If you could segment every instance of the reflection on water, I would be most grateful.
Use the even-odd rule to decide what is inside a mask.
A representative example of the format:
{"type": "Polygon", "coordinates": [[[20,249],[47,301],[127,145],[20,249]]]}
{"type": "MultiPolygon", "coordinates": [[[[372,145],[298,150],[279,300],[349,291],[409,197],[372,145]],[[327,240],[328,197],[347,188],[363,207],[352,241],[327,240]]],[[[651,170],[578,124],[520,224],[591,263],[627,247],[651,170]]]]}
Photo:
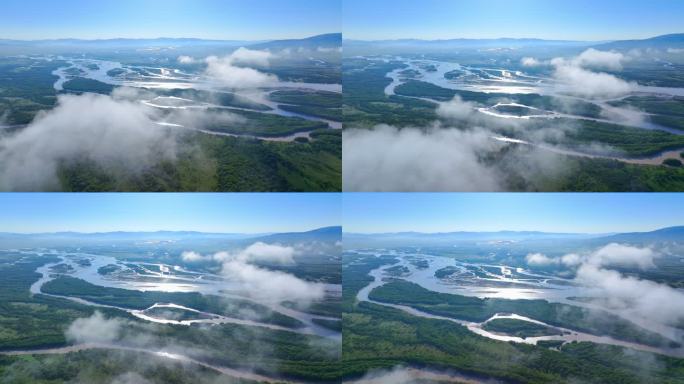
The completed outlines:
{"type": "Polygon", "coordinates": [[[463,66],[457,63],[422,59],[416,60],[398,57],[394,59],[403,62],[407,67],[391,71],[385,76],[392,79],[392,83],[385,90],[385,94],[393,96],[396,87],[410,79],[422,81],[447,89],[489,93],[520,94],[529,94],[533,93],[548,94],[552,92],[549,79],[530,76],[518,71],[512,72],[502,69],[480,68],[463,66]],[[416,75],[402,75],[406,71],[417,73],[416,75]],[[507,76],[501,76],[504,72],[507,76]]]}
{"type": "MultiPolygon", "coordinates": [[[[500,68],[484,68],[460,65],[456,63],[422,59],[410,59],[398,57],[393,59],[402,62],[406,67],[393,70],[385,75],[393,81],[385,89],[385,95],[395,95],[396,87],[410,80],[419,80],[447,89],[485,93],[492,93],[513,95],[518,94],[536,94],[564,99],[583,101],[593,103],[617,116],[631,116],[623,121],[547,111],[521,104],[509,104],[532,109],[538,112],[525,116],[497,113],[496,107],[506,104],[498,104],[492,107],[480,108],[479,111],[493,117],[527,119],[551,119],[560,118],[579,119],[626,125],[649,130],[660,130],[679,135],[684,134],[681,130],[666,127],[650,122],[648,118],[649,114],[629,109],[625,109],[608,105],[609,101],[623,99],[631,95],[684,96],[684,88],[660,87],[638,85],[632,93],[616,99],[600,100],[571,96],[562,92],[553,78],[528,75],[520,71],[512,71],[500,68]]],[[[435,101],[428,98],[419,98],[424,100],[435,101]]]]}
{"type": "MultiPolygon", "coordinates": [[[[478,113],[495,118],[521,120],[545,119],[551,121],[558,119],[587,120],[596,122],[622,125],[649,130],[656,130],[678,135],[684,135],[684,131],[664,126],[651,122],[648,113],[632,109],[612,106],[609,102],[626,98],[632,95],[625,95],[619,98],[603,100],[589,99],[567,95],[558,91],[554,79],[532,76],[519,71],[509,71],[502,69],[468,67],[453,63],[422,59],[418,60],[397,57],[394,59],[401,62],[407,66],[390,71],[386,75],[392,82],[383,90],[387,96],[395,95],[395,88],[410,80],[419,80],[447,89],[487,93],[510,94],[537,94],[575,101],[581,101],[596,104],[606,113],[606,117],[592,117],[546,110],[524,104],[508,102],[500,102],[494,105],[477,108],[478,113]],[[518,114],[502,112],[501,107],[515,107],[522,113],[518,114]]],[[[645,157],[631,157],[616,155],[586,152],[503,137],[494,139],[504,142],[524,144],[562,155],[577,157],[608,159],[632,164],[649,165],[661,165],[665,159],[681,159],[680,154],[684,148],[663,151],[654,155],[645,157]]],[[[684,88],[638,86],[633,95],[653,95],[680,96],[684,95],[684,88]]],[[[445,103],[426,97],[410,97],[437,104],[445,103]]],[[[368,60],[383,60],[370,58],[368,60]]]]}
{"type": "MultiPolygon", "coordinates": [[[[63,91],[64,83],[76,77],[96,80],[109,85],[149,89],[170,90],[174,89],[207,91],[221,93],[232,92],[213,79],[199,75],[192,75],[176,69],[130,65],[124,66],[119,62],[91,59],[75,59],[59,58],[66,61],[69,65],[56,70],[51,73],[59,77],[54,84],[55,91],[63,91]]],[[[247,108],[230,108],[277,115],[288,117],[298,117],[306,120],[323,122],[333,129],[341,129],[341,122],[302,113],[291,112],[281,109],[282,103],[271,102],[268,98],[269,94],[275,90],[288,89],[297,89],[341,93],[342,88],[341,84],[330,84],[284,81],[277,81],[263,88],[248,90],[251,96],[245,97],[253,102],[268,105],[272,110],[264,111],[247,108]]],[[[185,105],[177,105],[178,98],[168,97],[159,97],[152,100],[143,100],[142,103],[151,107],[164,109],[175,108],[179,109],[200,108],[227,108],[222,106],[185,99],[179,99],[185,101],[185,105]],[[164,103],[177,98],[171,105],[164,103]]],[[[292,141],[298,137],[310,138],[309,133],[305,132],[285,137],[271,138],[253,137],[264,140],[292,141]]],[[[217,134],[211,131],[201,131],[210,134],[217,134]]],[[[233,136],[246,136],[244,135],[229,135],[233,136]]],[[[248,92],[242,89],[241,93],[248,92]]]]}
{"type": "MultiPolygon", "coordinates": [[[[392,255],[399,259],[399,264],[385,265],[373,270],[369,274],[374,280],[358,292],[357,301],[365,301],[402,310],[414,316],[451,321],[467,327],[471,332],[496,340],[532,344],[542,340],[555,340],[567,342],[584,341],[628,347],[634,349],[680,357],[684,357],[684,348],[659,348],[615,339],[611,337],[594,335],[547,324],[541,321],[516,314],[499,313],[480,323],[431,314],[408,306],[379,302],[369,299],[369,295],[372,290],[386,283],[388,278],[395,277],[384,270],[398,265],[406,268],[410,271],[398,278],[417,284],[426,289],[436,292],[482,298],[519,299],[541,299],[553,302],[606,311],[621,317],[621,313],[602,306],[597,306],[592,303],[567,299],[573,297],[596,297],[596,293],[590,289],[576,285],[573,281],[553,276],[536,273],[520,268],[515,268],[503,265],[480,264],[463,262],[447,257],[442,257],[410,252],[403,253],[394,251],[392,255]],[[563,334],[523,338],[486,331],[483,327],[486,323],[496,318],[510,318],[527,321],[558,330],[563,334]],[[435,277],[435,272],[448,267],[449,274],[440,278],[435,277]],[[427,267],[418,267],[411,262],[417,260],[427,261],[427,267]]],[[[673,340],[684,340],[684,331],[661,324],[653,324],[645,319],[627,318],[638,326],[673,340]]],[[[360,254],[380,256],[378,252],[356,250],[360,254]]]]}
{"type": "MultiPolygon", "coordinates": [[[[64,264],[71,268],[64,274],[98,286],[142,291],[175,292],[193,292],[249,301],[265,306],[270,310],[296,319],[303,323],[304,327],[295,329],[262,322],[258,320],[239,319],[218,314],[200,311],[173,303],[157,303],[143,310],[136,310],[96,303],[76,297],[58,296],[86,305],[119,309],[127,312],[140,319],[161,324],[191,325],[196,324],[222,324],[226,323],[261,327],[278,330],[308,334],[334,339],[341,339],[340,333],[315,324],[313,319],[340,320],[324,316],[314,315],[286,307],[265,297],[242,291],[243,286],[238,282],[229,280],[219,275],[191,271],[178,266],[155,263],[133,262],[124,262],[110,256],[81,253],[68,253],[52,251],[46,252],[59,257],[60,261],[43,265],[36,270],[41,276],[30,288],[31,294],[44,294],[41,286],[60,275],[51,270],[57,265],[64,264]],[[197,319],[177,320],[150,315],[149,311],[155,308],[172,308],[185,310],[199,314],[197,319]],[[107,269],[109,273],[103,274],[98,271],[102,268],[107,269]]],[[[326,295],[330,297],[340,297],[342,287],[338,284],[322,284],[325,289],[326,295]]],[[[26,254],[46,254],[41,252],[22,252],[26,254]]]]}

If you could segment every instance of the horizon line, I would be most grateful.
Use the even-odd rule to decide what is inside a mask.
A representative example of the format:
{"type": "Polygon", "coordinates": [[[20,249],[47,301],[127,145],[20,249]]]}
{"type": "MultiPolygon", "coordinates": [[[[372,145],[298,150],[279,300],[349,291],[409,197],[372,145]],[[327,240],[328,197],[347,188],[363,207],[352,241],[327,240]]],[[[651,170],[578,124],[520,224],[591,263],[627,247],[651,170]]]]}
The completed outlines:
{"type": "Polygon", "coordinates": [[[354,235],[354,234],[367,235],[375,235],[398,234],[410,233],[421,234],[444,234],[467,233],[491,233],[514,232],[518,233],[525,232],[534,232],[548,234],[561,234],[584,235],[601,235],[612,234],[635,233],[646,233],[669,228],[684,227],[684,224],[680,225],[659,227],[652,229],[647,229],[628,231],[586,232],[566,232],[535,230],[524,229],[518,230],[501,229],[497,230],[464,230],[442,231],[430,232],[411,230],[379,232],[358,232],[360,231],[348,232],[343,230],[343,234],[354,235]]]}
{"type": "Polygon", "coordinates": [[[198,230],[170,230],[166,229],[150,230],[115,230],[103,231],[87,232],[68,230],[49,231],[41,232],[22,232],[0,231],[0,235],[40,235],[63,234],[77,234],[88,235],[101,234],[124,233],[144,233],[151,234],[163,232],[169,232],[173,233],[186,232],[205,234],[234,235],[255,235],[272,234],[295,233],[304,233],[318,230],[328,228],[343,227],[340,225],[329,225],[303,230],[277,231],[251,232],[213,232],[198,230]]]}
{"type": "Polygon", "coordinates": [[[309,35],[302,37],[279,38],[263,39],[238,39],[220,38],[198,37],[172,37],[168,36],[150,37],[112,37],[90,38],[69,37],[49,38],[34,38],[30,39],[12,38],[0,37],[0,41],[14,41],[27,42],[50,41],[72,40],[89,41],[125,40],[153,40],[178,39],[212,41],[223,42],[233,41],[246,42],[269,42],[287,40],[301,40],[313,37],[335,34],[342,34],[342,32],[328,32],[309,35]]]}
{"type": "Polygon", "coordinates": [[[645,37],[640,37],[612,39],[566,39],[554,38],[532,37],[528,36],[522,37],[473,37],[444,37],[436,38],[414,37],[377,38],[372,39],[364,38],[343,38],[343,40],[352,41],[374,42],[383,41],[419,40],[422,41],[438,41],[461,40],[502,40],[506,39],[517,40],[533,40],[552,41],[575,42],[592,42],[590,43],[603,42],[628,41],[633,40],[644,40],[663,36],[684,34],[684,32],[673,32],[669,33],[654,35],[649,35],[645,37]]]}

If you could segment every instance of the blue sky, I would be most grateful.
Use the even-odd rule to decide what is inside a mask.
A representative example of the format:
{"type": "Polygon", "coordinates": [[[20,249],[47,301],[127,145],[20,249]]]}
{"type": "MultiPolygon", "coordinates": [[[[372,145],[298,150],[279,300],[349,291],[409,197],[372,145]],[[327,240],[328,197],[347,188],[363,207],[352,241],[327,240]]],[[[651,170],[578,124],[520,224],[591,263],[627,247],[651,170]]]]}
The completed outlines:
{"type": "Polygon", "coordinates": [[[669,226],[684,225],[684,194],[650,193],[573,193],[569,194],[553,193],[345,193],[343,197],[343,223],[345,232],[371,233],[409,231],[432,232],[467,231],[532,230],[552,232],[597,233],[637,231],[647,231],[669,226]]]}
{"type": "Polygon", "coordinates": [[[343,0],[344,35],[348,39],[385,39],[408,38],[436,39],[445,38],[476,38],[525,37],[578,40],[607,40],[651,37],[662,34],[684,32],[684,1],[676,0],[419,0],[343,0]]]}
{"type": "Polygon", "coordinates": [[[332,32],[341,32],[341,0],[103,0],[2,0],[0,7],[0,38],[23,39],[81,38],[86,39],[119,37],[126,38],[187,37],[219,39],[250,40],[297,38],[332,32]]]}
{"type": "Polygon", "coordinates": [[[326,226],[341,225],[341,198],[340,194],[290,193],[249,194],[245,193],[215,194],[192,193],[132,194],[121,193],[101,194],[74,193],[70,194],[54,193],[2,193],[0,197],[0,232],[32,233],[62,231],[95,232],[124,230],[130,231],[183,230],[232,233],[254,233],[310,230],[326,226]]]}

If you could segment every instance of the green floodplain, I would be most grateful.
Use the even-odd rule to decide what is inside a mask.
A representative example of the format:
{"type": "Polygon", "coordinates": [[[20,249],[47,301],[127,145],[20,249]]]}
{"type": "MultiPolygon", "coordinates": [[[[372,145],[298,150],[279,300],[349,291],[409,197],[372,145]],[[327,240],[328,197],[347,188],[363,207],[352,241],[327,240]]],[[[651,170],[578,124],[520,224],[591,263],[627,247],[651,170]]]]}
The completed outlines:
{"type": "MultiPolygon", "coordinates": [[[[67,191],[341,191],[341,133],[339,129],[331,129],[329,124],[341,124],[341,93],[306,89],[277,89],[267,93],[268,106],[241,95],[242,91],[227,89],[219,92],[199,89],[149,88],[140,87],[135,90],[147,100],[163,97],[174,102],[184,98],[197,105],[206,105],[199,117],[208,116],[194,129],[176,130],[176,154],[173,159],[161,159],[140,172],[132,172],[112,164],[105,165],[86,156],[69,156],[59,160],[57,174],[60,184],[49,188],[67,191]],[[276,105],[283,113],[273,113],[276,105]]],[[[98,70],[97,64],[88,64],[83,70],[67,69],[61,91],[56,90],[54,85],[59,78],[54,72],[72,65],[67,59],[46,59],[18,56],[0,57],[0,123],[3,127],[3,136],[11,137],[18,134],[37,118],[56,107],[59,95],[112,94],[119,87],[88,77],[84,70],[98,70]]],[[[327,58],[325,65],[313,66],[300,59],[284,60],[264,70],[283,81],[340,84],[339,59],[327,58]]],[[[149,66],[157,65],[158,59],[137,55],[108,53],[99,55],[105,59],[122,62],[127,69],[110,70],[106,73],[113,78],[137,80],[158,76],[149,66]]],[[[175,124],[174,109],[163,106],[155,108],[162,120],[170,118],[169,123],[175,124]]],[[[202,72],[202,67],[181,67],[165,58],[168,69],[202,72]]]]}
{"type": "MultiPolygon", "coordinates": [[[[392,255],[370,256],[349,253],[345,255],[343,269],[343,310],[344,332],[342,361],[345,378],[361,377],[370,370],[391,369],[400,366],[439,372],[456,372],[481,382],[527,383],[679,383],[684,381],[684,359],[589,342],[560,343],[556,341],[541,341],[536,345],[499,341],[475,334],[462,325],[450,321],[413,316],[401,310],[369,302],[359,302],[356,297],[359,291],[374,279],[367,274],[373,269],[399,261],[392,255]]],[[[612,336],[628,340],[638,340],[656,344],[662,342],[651,334],[646,334],[627,323],[623,326],[598,328],[579,307],[556,305],[543,300],[485,300],[457,295],[432,292],[398,278],[370,292],[370,299],[386,303],[406,305],[429,313],[462,320],[483,321],[495,312],[507,311],[528,315],[554,325],[597,333],[612,332],[612,336]]],[[[484,326],[495,332],[526,337],[556,334],[557,330],[518,320],[498,319],[489,322],[484,326]]]]}
{"type": "MultiPolygon", "coordinates": [[[[24,254],[4,249],[0,254],[0,340],[0,383],[51,384],[81,382],[117,382],[126,379],[144,383],[257,383],[264,377],[266,381],[335,382],[340,375],[340,340],[303,332],[301,321],[252,300],[192,292],[170,292],[114,288],[95,285],[73,275],[75,269],[66,267],[55,254],[24,254]],[[96,312],[101,314],[103,323],[96,331],[95,335],[108,335],[112,322],[121,325],[115,338],[103,340],[101,347],[69,350],[68,346],[78,346],[85,342],[68,337],[70,327],[76,320],[92,317],[96,312]],[[160,319],[194,320],[223,316],[239,321],[230,323],[167,324],[148,321],[132,315],[131,310],[143,311],[145,315],[160,319]],[[40,293],[31,293],[30,288],[42,275],[36,269],[50,263],[50,280],[42,286],[40,293]],[[221,372],[223,368],[259,376],[255,378],[235,376],[229,372],[221,372]],[[179,307],[151,307],[159,303],[173,303],[179,307]],[[182,355],[181,360],[157,352],[182,355]],[[242,320],[259,322],[261,326],[238,322],[242,320]],[[60,348],[68,348],[63,352],[49,352],[60,348]],[[28,354],[16,354],[17,351],[33,351],[28,354]]],[[[152,263],[179,262],[181,248],[190,245],[216,247],[205,240],[193,241],[177,248],[172,244],[160,249],[155,245],[119,245],[114,253],[119,261],[117,269],[110,265],[99,268],[96,273],[106,278],[139,279],[136,274],[154,270],[152,263]]],[[[336,262],[317,254],[298,256],[297,263],[282,270],[309,281],[339,282],[341,278],[336,262]]],[[[314,318],[320,327],[339,333],[341,329],[339,299],[327,297],[307,306],[285,301],[282,306],[323,318],[314,318]]],[[[82,251],[106,255],[102,250],[112,246],[80,245],[82,251]]],[[[71,255],[68,259],[84,267],[90,267],[89,260],[71,255]]],[[[177,276],[191,276],[205,269],[178,270],[177,276]]],[[[329,239],[316,237],[320,246],[329,239]]],[[[155,281],[172,282],[170,278],[155,281]]],[[[223,240],[224,246],[233,240],[223,240]]],[[[76,248],[66,247],[74,253],[76,248]]]]}
{"type": "MultiPolygon", "coordinates": [[[[644,129],[602,120],[603,109],[599,104],[588,101],[536,94],[510,94],[449,89],[425,81],[412,72],[403,71],[403,80],[394,90],[394,94],[387,95],[384,89],[393,82],[388,73],[406,67],[403,60],[370,56],[345,57],[343,61],[343,118],[345,129],[371,129],[378,125],[385,124],[401,128],[427,128],[437,124],[443,128],[470,129],[484,124],[494,134],[556,147],[610,157],[643,158],[684,147],[683,115],[684,99],[679,96],[669,97],[633,96],[609,102],[609,106],[635,109],[647,113],[649,122],[674,131],[678,134],[662,130],[644,129]],[[534,113],[556,113],[561,115],[552,119],[515,119],[515,125],[508,119],[473,122],[448,120],[437,113],[438,103],[449,101],[458,96],[463,101],[507,115],[522,116],[532,113],[530,109],[511,106],[495,106],[500,102],[520,104],[538,109],[534,113]],[[578,118],[568,119],[566,114],[572,114],[578,118]],[[563,131],[562,135],[545,131],[563,131]]],[[[500,170],[505,177],[504,188],[510,191],[676,191],[684,189],[684,170],[679,159],[669,159],[653,164],[636,164],[610,158],[582,157],[561,153],[547,152],[548,161],[562,164],[562,170],[555,172],[538,171],[532,175],[523,174],[514,164],[534,162],[533,151],[525,145],[510,144],[499,151],[483,155],[483,162],[500,170]]],[[[624,70],[618,74],[629,81],[640,81],[644,84],[671,87],[681,83],[681,79],[672,79],[673,70],[651,70],[648,81],[639,77],[636,70],[624,70]]],[[[403,55],[421,60],[429,59],[456,62],[472,66],[491,66],[485,55],[466,52],[461,54],[403,55]]],[[[531,69],[509,64],[511,71],[531,69]]],[[[447,72],[445,78],[455,78],[454,74],[447,72]]],[[[502,63],[503,58],[495,56],[502,63]]]]}

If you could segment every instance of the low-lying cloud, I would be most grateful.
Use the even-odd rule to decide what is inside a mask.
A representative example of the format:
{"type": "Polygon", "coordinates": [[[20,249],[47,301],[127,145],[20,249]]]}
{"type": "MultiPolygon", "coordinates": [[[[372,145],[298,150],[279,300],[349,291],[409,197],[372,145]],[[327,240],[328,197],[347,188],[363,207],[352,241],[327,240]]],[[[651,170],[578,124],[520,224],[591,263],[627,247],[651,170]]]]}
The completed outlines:
{"type": "Polygon", "coordinates": [[[573,65],[580,66],[586,68],[606,69],[618,71],[623,69],[622,62],[627,59],[622,53],[609,51],[601,51],[593,48],[589,48],[573,59],[573,65]]]}
{"type": "Polygon", "coordinates": [[[108,319],[103,316],[101,312],[97,311],[90,317],[76,319],[69,327],[65,333],[67,340],[78,343],[89,344],[87,343],[104,344],[110,343],[116,340],[121,336],[122,328],[124,325],[124,321],[117,318],[108,319]]]}
{"type": "Polygon", "coordinates": [[[241,89],[257,88],[278,82],[277,76],[265,73],[249,66],[268,67],[272,59],[276,57],[273,53],[263,50],[252,50],[242,47],[223,57],[213,56],[209,56],[203,60],[199,60],[189,56],[181,56],[177,59],[179,63],[188,65],[202,62],[206,64],[205,75],[217,81],[228,88],[241,89]]]}
{"type": "Polygon", "coordinates": [[[560,264],[560,259],[556,258],[551,258],[541,253],[531,253],[526,256],[526,261],[528,265],[535,266],[545,266],[557,264],[560,264]]]}
{"type": "Polygon", "coordinates": [[[624,275],[617,271],[604,268],[591,264],[582,264],[577,271],[575,281],[588,289],[588,294],[596,297],[605,298],[603,303],[613,310],[619,311],[627,318],[635,317],[648,320],[652,322],[674,326],[681,324],[684,319],[684,293],[669,286],[652,281],[624,275]]]}
{"type": "Polygon", "coordinates": [[[530,67],[534,67],[542,65],[542,61],[541,63],[538,59],[531,57],[525,57],[521,59],[521,63],[523,66],[530,67]]]}
{"type": "Polygon", "coordinates": [[[312,301],[322,299],[325,294],[324,285],[307,281],[285,272],[265,268],[254,264],[289,265],[295,265],[294,257],[297,251],[294,247],[256,242],[245,248],[237,251],[225,251],[216,253],[212,255],[202,255],[193,251],[183,252],[181,256],[183,261],[191,263],[204,262],[216,262],[221,264],[221,274],[227,278],[231,283],[237,284],[237,290],[246,293],[252,297],[274,302],[293,301],[305,306],[312,301]]]}
{"type": "Polygon", "coordinates": [[[256,242],[243,250],[240,254],[240,258],[249,262],[275,262],[279,264],[286,264],[291,265],[295,263],[293,258],[295,254],[295,250],[292,246],[287,246],[268,244],[261,242],[256,242]]]}
{"type": "Polygon", "coordinates": [[[276,56],[268,51],[255,50],[251,50],[243,47],[241,47],[235,51],[228,56],[232,63],[236,64],[249,65],[254,65],[266,67],[270,64],[270,60],[276,56]]]}
{"type": "Polygon", "coordinates": [[[436,123],[427,128],[399,128],[381,124],[371,129],[348,129],[343,132],[343,187],[349,191],[496,191],[508,189],[512,183],[524,186],[534,186],[545,179],[562,177],[569,169],[561,156],[555,153],[549,145],[545,147],[534,144],[549,137],[558,138],[564,134],[559,127],[540,129],[528,132],[514,122],[506,124],[505,128],[501,127],[501,119],[492,118],[477,111],[476,104],[457,99],[442,104],[439,112],[445,121],[460,128],[452,128],[436,123]],[[523,134],[527,141],[510,140],[497,131],[501,129],[523,134]]]}
{"type": "Polygon", "coordinates": [[[560,91],[574,95],[589,97],[615,97],[627,94],[636,88],[634,83],[629,83],[611,74],[600,72],[594,72],[575,65],[568,65],[564,64],[556,67],[554,76],[559,82],[558,87],[560,91]]]}
{"type": "Polygon", "coordinates": [[[636,268],[647,271],[656,267],[655,260],[661,255],[651,247],[638,247],[622,244],[612,243],[588,253],[570,253],[557,258],[538,253],[528,254],[526,258],[527,263],[532,266],[552,266],[567,267],[576,272],[574,280],[582,291],[581,295],[599,300],[602,305],[628,319],[646,320],[646,324],[655,324],[675,326],[684,321],[684,293],[667,285],[621,273],[617,268],[636,268]]]}
{"type": "Polygon", "coordinates": [[[593,48],[589,48],[577,56],[569,59],[559,57],[546,61],[542,61],[532,57],[525,57],[521,59],[521,65],[529,67],[550,66],[554,68],[553,77],[557,81],[556,85],[559,91],[574,95],[586,97],[614,97],[627,94],[636,88],[636,84],[621,79],[612,74],[604,72],[596,72],[602,70],[620,71],[623,67],[623,62],[630,59],[621,53],[609,51],[601,51],[593,48]]]}
{"type": "Polygon", "coordinates": [[[441,371],[432,371],[428,369],[416,369],[400,366],[396,366],[390,369],[375,369],[368,372],[360,379],[344,382],[350,384],[413,384],[439,382],[468,383],[478,382],[477,383],[499,384],[500,382],[495,379],[476,378],[448,370],[441,371]]]}
{"type": "Polygon", "coordinates": [[[325,293],[323,285],[306,281],[288,273],[266,269],[242,261],[234,260],[223,263],[222,268],[222,274],[231,280],[240,283],[241,287],[240,290],[246,291],[250,296],[273,302],[293,301],[303,305],[323,298],[325,293]]]}
{"type": "Polygon", "coordinates": [[[39,113],[31,124],[16,133],[0,138],[0,190],[42,190],[59,189],[58,170],[63,162],[86,159],[106,168],[114,167],[135,175],[166,159],[174,159],[176,155],[176,138],[173,131],[155,124],[157,117],[154,111],[139,103],[119,96],[116,90],[111,96],[92,94],[58,96],[56,107],[49,111],[39,113]]]}
{"type": "Polygon", "coordinates": [[[456,95],[451,101],[440,103],[437,108],[436,113],[441,117],[447,119],[459,120],[470,119],[476,112],[477,105],[475,103],[463,101],[459,95],[456,95]]]}
{"type": "Polygon", "coordinates": [[[570,65],[578,67],[598,69],[605,69],[618,71],[623,69],[623,61],[628,60],[628,57],[619,52],[609,51],[601,51],[593,48],[589,48],[578,55],[574,57],[570,58],[557,57],[550,60],[542,60],[532,57],[522,57],[521,64],[528,67],[545,66],[553,66],[570,65]]]}
{"type": "Polygon", "coordinates": [[[410,373],[412,372],[406,368],[398,366],[390,370],[371,370],[358,380],[345,382],[349,384],[415,384],[421,380],[410,373]]]}
{"type": "Polygon", "coordinates": [[[182,259],[187,262],[200,262],[213,261],[220,262],[235,261],[265,263],[272,263],[286,265],[294,265],[295,248],[290,246],[284,246],[276,244],[267,244],[263,242],[256,242],[241,250],[233,252],[224,251],[209,255],[204,256],[192,251],[182,253],[182,259]]]}
{"type": "Polygon", "coordinates": [[[623,244],[611,243],[594,251],[584,254],[571,253],[558,257],[549,257],[540,253],[531,253],[526,256],[526,261],[529,265],[536,266],[560,265],[568,267],[576,267],[586,264],[598,267],[636,267],[643,270],[656,267],[654,260],[660,255],[650,247],[637,247],[623,244]]]}
{"type": "Polygon", "coordinates": [[[178,59],[177,59],[180,64],[193,64],[197,62],[197,60],[192,57],[184,55],[183,56],[179,56],[178,59]]]}
{"type": "MultiPolygon", "coordinates": [[[[489,191],[502,189],[494,168],[483,163],[481,157],[483,153],[491,152],[501,145],[492,140],[489,134],[482,130],[461,130],[435,127],[424,129],[407,128],[401,129],[385,125],[381,125],[369,130],[361,129],[346,130],[343,134],[343,185],[346,190],[357,191],[489,191]]],[[[452,114],[463,113],[461,107],[449,108],[452,114]]]]}
{"type": "Polygon", "coordinates": [[[235,66],[231,58],[220,58],[213,56],[206,59],[207,67],[205,74],[218,81],[223,85],[229,88],[255,88],[269,85],[278,81],[276,76],[264,73],[252,68],[235,66]]]}

